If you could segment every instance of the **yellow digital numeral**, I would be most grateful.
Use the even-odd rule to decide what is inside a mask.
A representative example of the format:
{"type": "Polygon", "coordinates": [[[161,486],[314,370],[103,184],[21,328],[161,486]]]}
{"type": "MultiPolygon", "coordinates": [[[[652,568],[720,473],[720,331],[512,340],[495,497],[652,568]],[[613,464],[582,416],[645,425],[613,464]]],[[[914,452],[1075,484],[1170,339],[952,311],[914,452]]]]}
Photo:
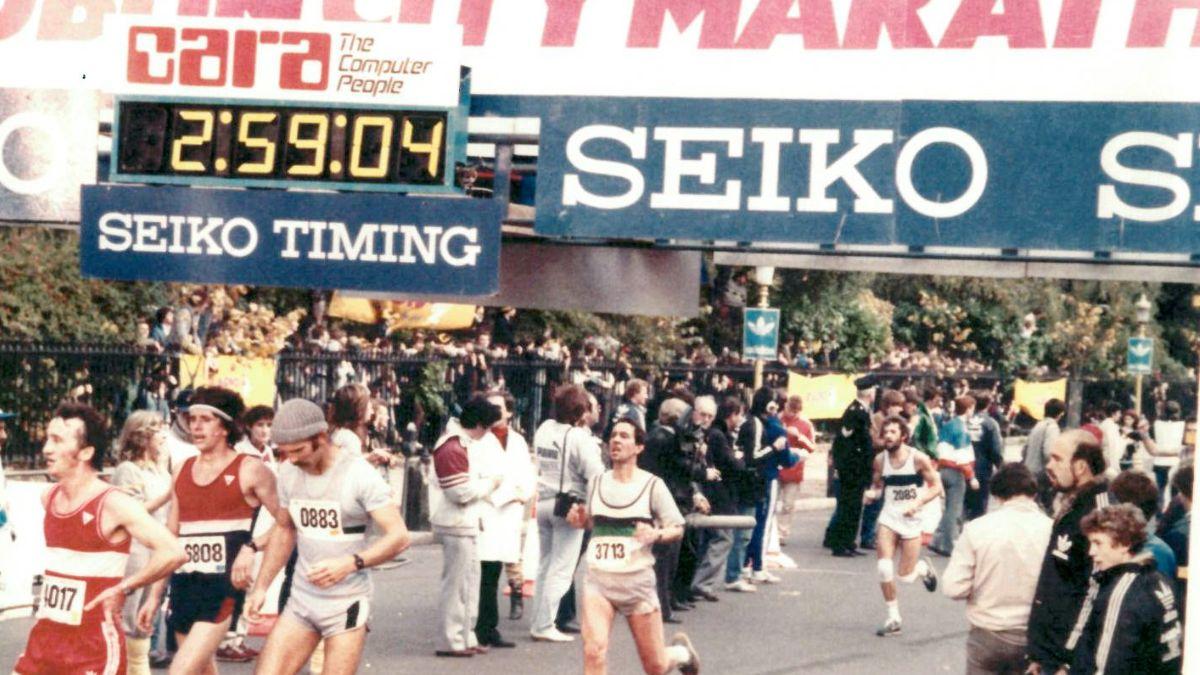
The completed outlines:
{"type": "Polygon", "coordinates": [[[361,116],[355,119],[354,125],[349,172],[352,177],[377,178],[386,177],[390,156],[393,120],[390,116],[361,116]],[[364,130],[367,126],[378,126],[381,130],[381,145],[377,167],[361,167],[361,153],[364,130]]]}
{"type": "Polygon", "coordinates": [[[412,138],[414,127],[409,119],[405,118],[403,123],[402,146],[405,150],[415,153],[428,155],[429,159],[427,170],[431,177],[436,177],[438,172],[442,141],[444,121],[439,121],[432,126],[429,142],[413,143],[412,138]]]}
{"type": "Polygon", "coordinates": [[[236,173],[253,174],[268,174],[273,172],[276,148],[276,143],[268,138],[250,136],[250,125],[257,123],[270,123],[275,121],[278,113],[270,112],[243,112],[240,118],[238,140],[239,144],[247,148],[260,148],[264,151],[262,159],[256,162],[244,162],[236,167],[236,173]]]}
{"type": "Polygon", "coordinates": [[[203,125],[200,135],[184,135],[177,138],[172,145],[171,166],[174,171],[183,172],[203,172],[207,169],[202,161],[192,160],[183,160],[182,155],[184,147],[202,146],[211,142],[213,129],[214,115],[211,110],[179,110],[178,114],[180,119],[190,122],[201,121],[203,125]]]}
{"type": "Polygon", "coordinates": [[[299,150],[313,150],[313,156],[310,164],[298,164],[288,167],[287,174],[297,176],[316,176],[323,173],[328,136],[329,119],[327,115],[308,113],[299,113],[291,117],[289,127],[288,144],[299,150]],[[301,126],[317,126],[316,137],[311,139],[300,138],[299,134],[301,126]]]}

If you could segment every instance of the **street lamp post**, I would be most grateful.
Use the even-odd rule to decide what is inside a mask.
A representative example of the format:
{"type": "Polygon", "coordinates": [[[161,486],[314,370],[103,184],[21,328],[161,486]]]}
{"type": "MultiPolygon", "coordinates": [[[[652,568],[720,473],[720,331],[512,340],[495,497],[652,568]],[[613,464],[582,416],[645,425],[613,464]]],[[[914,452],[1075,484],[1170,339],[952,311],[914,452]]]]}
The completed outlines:
{"type": "MultiPolygon", "coordinates": [[[[1138,337],[1142,338],[1146,337],[1146,327],[1150,319],[1150,314],[1152,306],[1145,294],[1141,294],[1134,306],[1135,312],[1135,318],[1138,325],[1138,337]]],[[[1142,411],[1143,375],[1139,372],[1135,377],[1135,410],[1140,419],[1142,411]]]]}
{"type": "MultiPolygon", "coordinates": [[[[759,287],[759,293],[758,308],[769,308],[769,293],[770,287],[773,281],[775,271],[774,267],[766,266],[760,266],[755,268],[754,275],[755,282],[759,287]]],[[[754,379],[754,387],[755,391],[762,387],[764,376],[764,368],[765,362],[760,358],[755,360],[754,379]]]]}

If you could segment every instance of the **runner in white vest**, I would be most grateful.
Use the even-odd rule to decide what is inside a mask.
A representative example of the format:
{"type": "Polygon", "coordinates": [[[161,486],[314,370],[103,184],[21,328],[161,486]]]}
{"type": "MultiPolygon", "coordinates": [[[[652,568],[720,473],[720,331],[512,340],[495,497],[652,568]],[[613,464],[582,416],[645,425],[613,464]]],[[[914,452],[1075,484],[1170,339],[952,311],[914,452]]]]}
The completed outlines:
{"type": "Polygon", "coordinates": [[[571,525],[594,531],[585,556],[587,571],[583,592],[582,636],[584,643],[584,674],[607,673],[607,648],[615,615],[619,612],[627,619],[646,673],[667,673],[677,668],[684,674],[699,673],[699,659],[686,634],[676,633],[670,646],[664,646],[661,610],[658,598],[651,547],[655,542],[676,540],[682,537],[684,520],[664,482],[653,474],[637,468],[637,456],[643,449],[645,432],[628,419],[615,422],[610,433],[609,446],[613,468],[593,478],[589,483],[586,502],[573,507],[567,518],[571,525]]]}

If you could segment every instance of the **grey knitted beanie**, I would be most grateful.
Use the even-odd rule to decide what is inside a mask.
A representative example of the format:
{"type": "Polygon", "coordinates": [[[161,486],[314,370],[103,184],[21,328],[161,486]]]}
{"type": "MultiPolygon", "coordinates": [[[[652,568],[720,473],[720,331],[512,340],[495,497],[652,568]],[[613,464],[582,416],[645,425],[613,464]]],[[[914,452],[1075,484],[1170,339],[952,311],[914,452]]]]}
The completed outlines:
{"type": "Polygon", "coordinates": [[[271,429],[271,439],[276,445],[290,444],[305,440],[329,429],[322,410],[317,404],[305,399],[297,398],[289,400],[282,404],[276,412],[271,429]]]}

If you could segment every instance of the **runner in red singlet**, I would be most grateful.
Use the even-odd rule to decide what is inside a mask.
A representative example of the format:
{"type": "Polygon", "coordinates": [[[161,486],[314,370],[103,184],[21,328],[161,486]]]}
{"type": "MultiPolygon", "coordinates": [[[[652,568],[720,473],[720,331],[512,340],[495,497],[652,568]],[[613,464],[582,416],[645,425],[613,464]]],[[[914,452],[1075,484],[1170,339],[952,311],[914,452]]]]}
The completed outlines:
{"type": "Polygon", "coordinates": [[[105,420],[98,412],[84,404],[64,403],[52,414],[43,451],[49,475],[59,482],[42,496],[47,560],[36,623],[14,669],[18,674],[113,675],[126,672],[126,654],[120,614],[126,593],[165,577],[185,560],[183,551],[177,540],[134,499],[99,479],[107,441],[105,420]],[[151,551],[147,566],[125,579],[125,566],[133,539],[151,551]]]}
{"type": "MultiPolygon", "coordinates": [[[[268,542],[271,529],[254,539],[251,535],[257,510],[262,505],[278,520],[280,516],[274,476],[258,458],[236,452],[233,447],[243,434],[238,422],[245,408],[239,394],[219,387],[201,387],[193,394],[186,413],[192,439],[200,454],[187,460],[175,473],[168,528],[179,535],[188,561],[170,577],[168,628],[176,634],[179,646],[170,668],[171,675],[216,673],[216,652],[232,620],[240,611],[246,587],[252,582],[254,554],[268,542]]],[[[159,582],[152,595],[159,599],[166,584],[159,582]]]]}

